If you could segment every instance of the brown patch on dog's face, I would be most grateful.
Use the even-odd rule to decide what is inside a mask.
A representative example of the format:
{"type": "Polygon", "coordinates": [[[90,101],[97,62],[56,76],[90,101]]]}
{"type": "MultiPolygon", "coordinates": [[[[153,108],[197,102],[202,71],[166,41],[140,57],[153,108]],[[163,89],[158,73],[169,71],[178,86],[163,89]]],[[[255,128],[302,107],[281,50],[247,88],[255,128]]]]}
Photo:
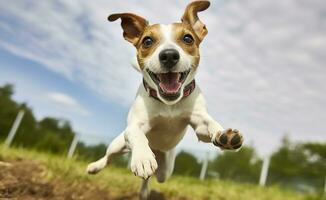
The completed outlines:
{"type": "Polygon", "coordinates": [[[184,52],[189,55],[194,59],[193,66],[193,67],[197,67],[199,63],[199,59],[200,55],[199,50],[199,45],[201,41],[197,36],[192,28],[189,24],[181,23],[176,23],[172,24],[172,30],[173,38],[176,44],[183,49],[184,52]]]}
{"type": "Polygon", "coordinates": [[[137,50],[137,58],[139,65],[142,71],[144,68],[144,63],[145,59],[151,56],[155,51],[160,44],[161,41],[163,37],[160,29],[160,25],[159,24],[155,24],[153,25],[147,26],[142,35],[141,38],[136,46],[137,50]],[[147,41],[150,40],[151,40],[151,42],[147,41]],[[148,44],[151,43],[150,45],[148,44]]]}
{"type": "MultiPolygon", "coordinates": [[[[190,25],[185,23],[172,23],[171,26],[171,35],[173,42],[181,48],[187,54],[193,58],[193,66],[194,68],[198,67],[200,54],[199,53],[199,45],[201,41],[196,34],[190,25]],[[184,39],[185,36],[190,37],[193,41],[190,43],[185,42],[184,39]]],[[[142,71],[144,68],[144,63],[146,59],[150,57],[165,39],[164,33],[162,31],[160,24],[155,24],[153,25],[147,26],[142,35],[138,43],[135,45],[137,49],[137,58],[139,65],[142,71]],[[152,41],[150,45],[146,45],[148,38],[152,41]]]]}

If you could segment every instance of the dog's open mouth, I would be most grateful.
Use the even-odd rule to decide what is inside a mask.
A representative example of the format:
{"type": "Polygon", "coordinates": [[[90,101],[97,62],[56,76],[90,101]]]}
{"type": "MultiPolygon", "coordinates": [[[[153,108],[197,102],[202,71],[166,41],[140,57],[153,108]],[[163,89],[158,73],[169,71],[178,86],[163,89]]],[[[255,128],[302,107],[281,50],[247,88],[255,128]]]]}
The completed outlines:
{"type": "Polygon", "coordinates": [[[191,70],[188,70],[184,72],[175,72],[159,73],[155,73],[147,69],[147,71],[151,78],[159,88],[159,93],[165,98],[169,100],[173,100],[177,99],[180,95],[180,90],[182,85],[186,79],[190,71],[191,70]]]}

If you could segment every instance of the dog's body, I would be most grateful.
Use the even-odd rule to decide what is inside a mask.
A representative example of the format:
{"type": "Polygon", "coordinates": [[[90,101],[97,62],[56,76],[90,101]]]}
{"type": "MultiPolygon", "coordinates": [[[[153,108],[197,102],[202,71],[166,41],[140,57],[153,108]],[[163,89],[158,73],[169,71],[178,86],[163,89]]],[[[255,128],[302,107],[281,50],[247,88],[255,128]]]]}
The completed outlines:
{"type": "Polygon", "coordinates": [[[145,19],[130,13],[115,14],[108,17],[111,22],[121,18],[125,39],[133,44],[137,50],[137,60],[134,67],[143,74],[144,83],[140,85],[135,101],[128,115],[128,121],[126,129],[116,138],[112,142],[108,148],[105,157],[89,165],[87,169],[88,173],[96,173],[105,167],[114,155],[130,151],[132,152],[131,163],[131,171],[136,175],[144,179],[140,194],[141,199],[147,199],[149,193],[147,185],[149,177],[155,174],[159,182],[164,182],[173,172],[175,155],[173,151],[184,135],[189,124],[194,129],[199,140],[208,143],[212,143],[222,149],[238,149],[242,145],[243,139],[238,130],[234,129],[224,130],[207,112],[205,100],[199,88],[195,85],[194,78],[199,62],[199,44],[207,33],[207,29],[197,16],[197,12],[205,10],[209,7],[209,1],[195,1],[189,4],[182,18],[182,23],[176,23],[168,25],[155,24],[150,26],[145,19]]]}

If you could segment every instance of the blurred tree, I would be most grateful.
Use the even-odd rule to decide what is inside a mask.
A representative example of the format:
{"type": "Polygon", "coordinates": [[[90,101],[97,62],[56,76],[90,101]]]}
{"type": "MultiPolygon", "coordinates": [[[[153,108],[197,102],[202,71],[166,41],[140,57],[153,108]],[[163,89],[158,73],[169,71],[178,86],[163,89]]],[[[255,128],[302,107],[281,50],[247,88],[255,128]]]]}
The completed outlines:
{"type": "Polygon", "coordinates": [[[305,170],[308,171],[312,175],[318,176],[323,175],[321,176],[326,176],[326,144],[324,143],[306,143],[302,145],[302,147],[304,150],[307,157],[308,163],[307,167],[311,170],[305,170]]]}
{"type": "MultiPolygon", "coordinates": [[[[17,114],[19,110],[24,110],[25,114],[20,125],[15,137],[13,141],[13,145],[24,146],[24,147],[31,146],[35,145],[39,138],[37,134],[37,122],[31,109],[25,104],[21,104],[17,110],[17,114]]],[[[13,124],[14,120],[10,122],[13,124]]]]}
{"type": "Polygon", "coordinates": [[[289,139],[285,136],[283,139],[281,147],[272,155],[269,175],[268,182],[280,184],[297,189],[304,190],[311,188],[318,188],[322,189],[323,183],[326,176],[326,144],[316,143],[303,143],[299,144],[291,143],[289,139]]]}
{"type": "Polygon", "coordinates": [[[303,163],[305,160],[305,156],[302,150],[303,149],[296,148],[290,141],[287,137],[283,137],[282,144],[280,148],[273,154],[271,158],[270,173],[272,175],[269,179],[271,182],[276,181],[278,182],[284,180],[288,180],[292,177],[296,175],[301,172],[303,165],[302,161],[303,163]]]}
{"type": "Polygon", "coordinates": [[[8,134],[15,118],[18,113],[19,107],[19,105],[15,102],[11,100],[13,92],[13,86],[9,84],[7,84],[1,87],[0,88],[0,140],[4,140],[8,134]]]}
{"type": "Polygon", "coordinates": [[[25,110],[25,114],[20,126],[14,139],[14,145],[19,145],[24,146],[33,144],[34,140],[24,138],[31,133],[33,135],[36,129],[36,120],[33,114],[31,109],[24,103],[20,104],[16,102],[12,99],[13,92],[13,85],[7,84],[0,88],[0,139],[2,140],[6,138],[20,109],[21,110],[25,110]]]}
{"type": "Polygon", "coordinates": [[[200,173],[201,167],[200,163],[198,161],[195,156],[194,156],[190,153],[184,151],[180,151],[176,157],[174,170],[174,174],[198,177],[200,173]]]}
{"type": "Polygon", "coordinates": [[[0,140],[4,140],[7,136],[19,111],[20,110],[24,110],[25,114],[13,141],[13,145],[26,147],[35,148],[39,150],[44,150],[49,151],[53,153],[63,153],[67,151],[75,133],[70,126],[69,122],[53,118],[47,117],[43,119],[39,122],[35,119],[33,112],[25,103],[18,103],[12,99],[13,92],[13,86],[9,84],[0,87],[0,140]]]}
{"type": "Polygon", "coordinates": [[[11,84],[5,84],[4,86],[0,87],[0,96],[3,98],[10,99],[14,92],[13,87],[13,85],[11,84]]]}
{"type": "Polygon", "coordinates": [[[243,146],[240,151],[236,152],[226,151],[221,154],[217,155],[215,159],[209,163],[209,170],[216,171],[221,179],[227,179],[235,181],[258,183],[260,173],[261,165],[262,161],[258,157],[253,147],[243,146]]]}

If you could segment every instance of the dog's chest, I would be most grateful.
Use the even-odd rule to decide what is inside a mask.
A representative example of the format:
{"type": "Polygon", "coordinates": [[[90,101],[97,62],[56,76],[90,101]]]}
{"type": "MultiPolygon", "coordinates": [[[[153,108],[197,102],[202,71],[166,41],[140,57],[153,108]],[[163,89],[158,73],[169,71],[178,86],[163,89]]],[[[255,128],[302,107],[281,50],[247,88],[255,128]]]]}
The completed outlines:
{"type": "Polygon", "coordinates": [[[168,117],[164,116],[158,116],[150,120],[150,124],[151,128],[149,132],[146,135],[149,141],[149,144],[151,148],[158,150],[166,151],[171,149],[175,147],[183,137],[187,126],[188,125],[188,121],[187,117],[177,116],[172,116],[168,117]]]}

